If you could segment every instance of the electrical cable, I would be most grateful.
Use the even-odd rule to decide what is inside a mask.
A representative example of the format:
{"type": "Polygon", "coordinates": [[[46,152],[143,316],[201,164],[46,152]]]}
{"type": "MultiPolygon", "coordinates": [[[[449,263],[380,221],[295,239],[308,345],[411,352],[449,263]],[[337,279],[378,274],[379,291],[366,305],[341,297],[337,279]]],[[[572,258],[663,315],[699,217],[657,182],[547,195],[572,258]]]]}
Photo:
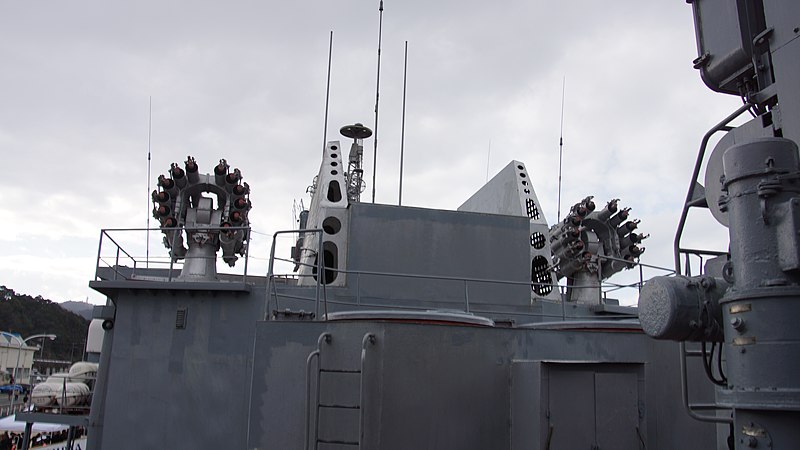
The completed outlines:
{"type": "Polygon", "coordinates": [[[721,343],[718,348],[717,364],[718,372],[720,376],[721,381],[727,384],[727,378],[724,373],[722,362],[722,356],[723,346],[721,343]]]}
{"type": "Polygon", "coordinates": [[[711,354],[707,351],[706,341],[702,341],[701,344],[703,366],[707,376],[712,383],[719,386],[726,386],[725,381],[717,379],[714,375],[712,369],[712,364],[713,354],[716,347],[716,342],[712,343],[711,354]]]}

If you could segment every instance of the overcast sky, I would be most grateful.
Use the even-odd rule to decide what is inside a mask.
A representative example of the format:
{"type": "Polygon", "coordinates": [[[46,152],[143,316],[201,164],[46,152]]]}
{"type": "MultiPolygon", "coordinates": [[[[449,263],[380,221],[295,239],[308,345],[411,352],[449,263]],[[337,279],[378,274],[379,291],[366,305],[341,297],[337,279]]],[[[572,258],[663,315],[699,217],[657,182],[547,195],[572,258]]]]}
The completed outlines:
{"type": "MultiPolygon", "coordinates": [[[[192,154],[205,174],[221,157],[240,169],[252,189],[252,272],[264,274],[271,233],[293,227],[292,201],[310,202],[305,190],[317,173],[322,145],[328,39],[334,31],[328,138],[337,139],[340,126],[358,121],[373,127],[378,26],[378,1],[281,1],[24,1],[0,0],[0,149],[4,162],[0,193],[0,283],[19,292],[58,300],[105,300],[91,289],[100,228],[144,228],[150,210],[149,195],[159,174],[192,154]],[[152,97],[152,174],[147,179],[148,97],[152,97]]],[[[558,149],[562,84],[565,79],[563,211],[588,194],[600,204],[617,197],[641,220],[640,230],[651,234],[642,262],[671,267],[673,235],[702,133],[740,105],[739,99],[710,92],[690,64],[696,53],[690,5],[678,0],[449,1],[385,0],[377,179],[377,203],[397,203],[404,40],[409,42],[408,82],[403,205],[455,209],[512,158],[525,162],[549,223],[556,220],[558,149]]],[[[727,231],[704,219],[686,244],[724,249],[727,231]]],[[[372,140],[366,141],[367,199],[372,188],[372,140]]],[[[154,233],[150,254],[167,255],[154,233]]],[[[129,241],[144,241],[142,232],[129,241]]]]}

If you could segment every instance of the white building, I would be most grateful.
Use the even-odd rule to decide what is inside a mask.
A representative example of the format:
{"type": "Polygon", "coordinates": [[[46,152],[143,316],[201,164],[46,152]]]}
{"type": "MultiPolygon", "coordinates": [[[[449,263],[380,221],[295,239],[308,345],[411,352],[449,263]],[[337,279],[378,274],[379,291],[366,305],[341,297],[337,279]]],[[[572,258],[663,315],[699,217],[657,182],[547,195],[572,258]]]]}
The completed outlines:
{"type": "Polygon", "coordinates": [[[34,352],[38,350],[39,346],[29,346],[24,343],[22,338],[5,332],[0,332],[0,377],[2,377],[0,384],[7,384],[9,380],[8,376],[13,374],[17,383],[28,383],[32,369],[34,352]],[[16,367],[16,374],[14,373],[16,367]]]}

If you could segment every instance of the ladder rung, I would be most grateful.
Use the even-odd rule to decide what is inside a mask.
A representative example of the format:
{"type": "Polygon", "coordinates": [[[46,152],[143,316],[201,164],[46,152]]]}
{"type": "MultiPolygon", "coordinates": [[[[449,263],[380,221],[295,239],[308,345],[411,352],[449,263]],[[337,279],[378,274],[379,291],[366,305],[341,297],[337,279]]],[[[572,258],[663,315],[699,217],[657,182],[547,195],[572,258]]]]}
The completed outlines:
{"type": "Polygon", "coordinates": [[[357,442],[349,441],[335,440],[331,440],[317,439],[318,444],[319,443],[329,444],[348,445],[353,445],[357,446],[360,444],[357,442]]]}
{"type": "Polygon", "coordinates": [[[721,410],[728,409],[728,408],[711,403],[691,403],[688,405],[690,409],[703,410],[721,410]]]}
{"type": "Polygon", "coordinates": [[[360,406],[356,405],[349,405],[329,404],[319,404],[319,407],[325,408],[340,409],[360,409],[360,406]]]}
{"type": "Polygon", "coordinates": [[[360,374],[362,370],[356,370],[336,369],[320,369],[319,372],[326,373],[343,373],[360,374]]]}

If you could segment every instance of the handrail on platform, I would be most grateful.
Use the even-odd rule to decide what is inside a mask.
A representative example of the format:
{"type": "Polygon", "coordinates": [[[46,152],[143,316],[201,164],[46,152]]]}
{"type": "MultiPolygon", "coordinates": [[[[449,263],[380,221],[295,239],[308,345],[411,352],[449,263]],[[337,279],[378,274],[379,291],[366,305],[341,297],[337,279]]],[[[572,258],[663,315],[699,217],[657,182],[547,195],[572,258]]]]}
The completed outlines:
{"type": "MultiPolygon", "coordinates": [[[[291,263],[301,267],[312,267],[316,269],[314,298],[302,298],[315,301],[314,311],[317,318],[327,319],[327,283],[323,281],[324,272],[330,271],[342,274],[355,276],[354,290],[356,299],[356,306],[361,304],[361,276],[390,277],[424,280],[452,281],[463,283],[463,291],[464,299],[463,312],[470,313],[469,283],[499,284],[509,286],[529,286],[533,287],[547,285],[560,290],[562,299],[564,286],[558,284],[552,285],[530,281],[504,280],[485,278],[391,272],[386,272],[363,270],[346,270],[332,267],[324,266],[324,259],[318,256],[314,265],[301,261],[302,257],[296,260],[277,257],[275,253],[277,237],[283,234],[298,234],[313,233],[318,235],[318,249],[323,249],[323,229],[302,229],[300,230],[283,230],[274,232],[270,251],[269,266],[267,276],[267,291],[265,303],[265,320],[269,320],[271,299],[274,298],[276,311],[279,307],[279,294],[275,280],[284,277],[275,273],[275,261],[291,263]]],[[[639,281],[628,284],[621,284],[605,282],[599,286],[605,293],[627,288],[636,288],[640,290],[644,283],[643,268],[655,269],[666,272],[668,276],[675,274],[675,270],[639,262],[634,263],[639,267],[639,281]]],[[[630,263],[631,262],[610,256],[599,256],[604,260],[630,263]]],[[[590,289],[598,286],[572,287],[579,289],[590,289]]],[[[296,275],[299,279],[314,275],[296,275]]],[[[299,297],[287,296],[291,298],[301,298],[299,297]]],[[[308,251],[312,249],[300,249],[308,251]]]]}
{"type": "Polygon", "coordinates": [[[216,226],[202,226],[198,227],[143,228],[101,229],[95,268],[95,281],[102,280],[101,270],[107,268],[111,270],[113,274],[112,280],[124,279],[129,280],[144,268],[149,269],[151,264],[165,266],[168,271],[167,281],[171,281],[175,278],[174,271],[178,259],[172,257],[172,251],[177,240],[178,232],[183,231],[191,232],[196,231],[234,231],[243,230],[245,234],[244,239],[247,243],[244,247],[245,252],[243,256],[244,263],[243,272],[241,276],[243,284],[247,282],[248,273],[251,227],[247,226],[226,227],[216,226]],[[166,256],[162,257],[152,256],[146,251],[147,256],[137,256],[126,250],[120,242],[112,236],[112,233],[139,232],[160,232],[172,233],[172,239],[166,256]],[[126,275],[126,271],[120,270],[126,259],[132,263],[130,275],[126,275]],[[112,255],[104,255],[104,248],[111,247],[112,255]],[[107,260],[108,256],[113,256],[113,262],[107,260]],[[164,261],[165,257],[169,259],[168,263],[164,261]]]}

